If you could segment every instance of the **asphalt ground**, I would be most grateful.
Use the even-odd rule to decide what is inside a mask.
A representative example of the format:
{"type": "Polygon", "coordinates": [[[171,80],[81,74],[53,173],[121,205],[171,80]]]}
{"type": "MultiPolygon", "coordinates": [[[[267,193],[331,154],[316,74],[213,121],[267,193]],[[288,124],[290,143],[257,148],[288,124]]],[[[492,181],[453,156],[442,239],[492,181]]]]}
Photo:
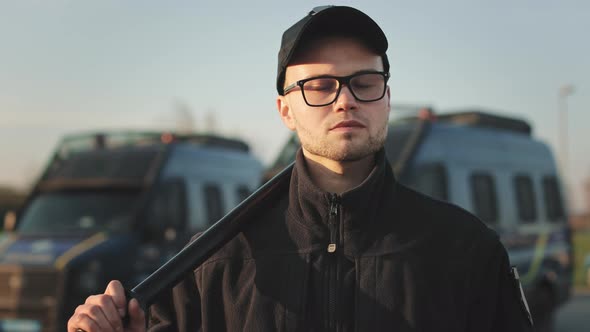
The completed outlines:
{"type": "Polygon", "coordinates": [[[590,332],[590,289],[578,289],[575,290],[572,298],[564,305],[560,308],[556,316],[556,325],[555,332],[590,332]]]}

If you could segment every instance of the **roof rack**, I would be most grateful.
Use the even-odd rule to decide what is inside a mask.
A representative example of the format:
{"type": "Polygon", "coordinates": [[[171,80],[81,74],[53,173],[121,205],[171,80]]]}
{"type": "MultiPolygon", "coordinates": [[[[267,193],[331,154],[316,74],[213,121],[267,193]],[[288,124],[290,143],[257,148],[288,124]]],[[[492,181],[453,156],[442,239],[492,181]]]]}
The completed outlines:
{"type": "Polygon", "coordinates": [[[470,110],[468,111],[463,111],[441,114],[436,114],[436,119],[441,122],[446,122],[456,124],[462,124],[471,126],[507,130],[525,134],[530,136],[532,132],[532,128],[530,124],[524,120],[517,118],[503,116],[487,112],[476,110],[470,110]]]}
{"type": "Polygon", "coordinates": [[[162,144],[169,144],[177,142],[185,142],[214,147],[219,147],[249,152],[249,145],[242,140],[223,137],[217,135],[207,134],[180,134],[172,132],[139,131],[129,130],[122,130],[120,131],[87,132],[65,136],[58,146],[57,154],[63,157],[73,152],[77,152],[129,146],[140,146],[162,144]]]}
{"type": "Polygon", "coordinates": [[[228,138],[215,135],[207,134],[191,134],[189,135],[177,135],[173,138],[177,141],[180,141],[201,144],[208,146],[220,147],[238,150],[248,152],[250,148],[248,144],[241,140],[237,139],[228,138]]]}

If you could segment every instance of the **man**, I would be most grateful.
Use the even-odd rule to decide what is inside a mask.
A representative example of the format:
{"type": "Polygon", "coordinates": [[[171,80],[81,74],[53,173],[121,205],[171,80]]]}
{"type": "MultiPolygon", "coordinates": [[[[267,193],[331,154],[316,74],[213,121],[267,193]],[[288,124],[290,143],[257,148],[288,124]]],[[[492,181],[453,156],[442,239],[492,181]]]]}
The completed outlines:
{"type": "MultiPolygon", "coordinates": [[[[512,276],[506,252],[495,234],[476,218],[459,208],[421,195],[397,183],[384,153],[384,144],[390,107],[389,64],[386,53],[388,45],[384,33],[372,19],[352,7],[327,7],[315,9],[284,33],[279,58],[277,85],[277,108],[285,125],[298,134],[302,147],[297,156],[288,192],[281,193],[280,203],[269,211],[264,211],[243,231],[192,273],[169,294],[165,294],[150,309],[149,325],[152,331],[302,331],[530,331],[532,327],[516,278],[512,276]]],[[[104,331],[121,330],[121,318],[128,310],[130,318],[129,331],[143,331],[145,317],[134,299],[127,305],[120,282],[111,282],[104,294],[89,297],[84,305],[79,306],[69,322],[68,330],[104,331]]]]}

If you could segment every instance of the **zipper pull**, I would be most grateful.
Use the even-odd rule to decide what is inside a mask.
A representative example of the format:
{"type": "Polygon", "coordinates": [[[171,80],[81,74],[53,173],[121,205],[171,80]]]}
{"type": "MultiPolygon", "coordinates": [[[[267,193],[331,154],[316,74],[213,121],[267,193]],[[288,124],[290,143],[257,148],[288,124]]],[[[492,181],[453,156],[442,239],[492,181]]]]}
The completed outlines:
{"type": "Polygon", "coordinates": [[[327,249],[328,253],[334,253],[336,251],[336,247],[337,247],[335,243],[331,243],[329,244],[327,249]]]}

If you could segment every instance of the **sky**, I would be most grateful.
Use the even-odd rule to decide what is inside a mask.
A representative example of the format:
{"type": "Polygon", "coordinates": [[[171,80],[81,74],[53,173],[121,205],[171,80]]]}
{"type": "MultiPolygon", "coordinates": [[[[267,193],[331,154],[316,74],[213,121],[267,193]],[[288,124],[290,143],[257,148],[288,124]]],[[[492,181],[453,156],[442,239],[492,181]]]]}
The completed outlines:
{"type": "MultiPolygon", "coordinates": [[[[319,1],[171,1],[0,0],[0,185],[24,190],[36,179],[62,135],[87,130],[137,129],[171,130],[181,128],[212,131],[249,141],[255,154],[267,165],[273,160],[290,133],[283,125],[276,110],[276,65],[282,32],[316,6],[327,4],[319,1]]],[[[429,1],[365,0],[361,1],[337,1],[330,3],[356,7],[371,16],[388,36],[392,78],[390,82],[392,104],[431,105],[439,113],[468,108],[490,110],[503,115],[522,117],[531,123],[536,137],[548,143],[558,156],[563,155],[563,144],[558,140],[560,119],[567,119],[567,167],[561,170],[566,176],[569,196],[574,209],[582,209],[582,180],[590,178],[590,42],[590,1],[507,0],[487,1],[429,1]],[[568,84],[574,91],[561,99],[563,107],[559,106],[559,89],[568,84]]]]}

